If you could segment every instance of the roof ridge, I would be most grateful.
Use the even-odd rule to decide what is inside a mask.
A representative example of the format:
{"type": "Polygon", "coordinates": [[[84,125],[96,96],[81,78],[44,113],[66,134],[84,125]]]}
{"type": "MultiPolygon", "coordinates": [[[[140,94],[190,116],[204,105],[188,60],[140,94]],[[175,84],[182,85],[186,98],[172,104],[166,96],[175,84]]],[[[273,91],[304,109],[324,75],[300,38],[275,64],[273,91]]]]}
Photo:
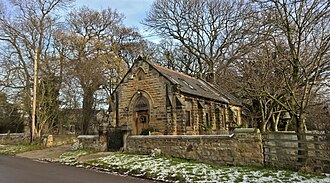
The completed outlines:
{"type": "Polygon", "coordinates": [[[210,83],[202,78],[196,77],[191,76],[175,70],[162,66],[145,57],[140,57],[134,60],[134,62],[120,82],[112,93],[113,94],[126,77],[127,77],[128,73],[132,72],[132,68],[140,61],[145,62],[155,69],[160,75],[164,77],[170,82],[173,84],[177,84],[181,85],[180,90],[181,92],[201,97],[205,97],[212,100],[216,100],[220,102],[226,103],[230,103],[227,96],[222,92],[218,90],[215,86],[210,83]],[[208,92],[201,87],[198,83],[204,83],[206,88],[213,92],[208,92]],[[182,80],[184,80],[184,81],[177,81],[177,79],[182,80]],[[173,78],[173,76],[175,77],[177,78],[173,78]],[[186,78],[187,80],[185,81],[186,78]]]}
{"type": "Polygon", "coordinates": [[[193,79],[198,79],[194,77],[184,73],[171,69],[168,68],[155,63],[153,63],[154,65],[155,66],[162,69],[165,69],[172,72],[179,74],[179,75],[193,79]]]}

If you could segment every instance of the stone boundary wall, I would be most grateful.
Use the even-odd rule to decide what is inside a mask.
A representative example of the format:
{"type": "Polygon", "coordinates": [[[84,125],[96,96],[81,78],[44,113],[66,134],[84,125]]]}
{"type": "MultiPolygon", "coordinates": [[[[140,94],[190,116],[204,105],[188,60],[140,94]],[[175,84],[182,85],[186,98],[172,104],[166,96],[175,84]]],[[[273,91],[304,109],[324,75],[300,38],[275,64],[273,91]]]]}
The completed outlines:
{"type": "Polygon", "coordinates": [[[24,133],[2,133],[1,135],[0,133],[0,138],[10,137],[15,138],[23,137],[24,135],[24,133]]]}
{"type": "Polygon", "coordinates": [[[253,129],[238,129],[231,135],[175,135],[177,136],[169,135],[145,136],[130,136],[127,138],[126,151],[130,153],[146,154],[150,154],[152,150],[159,149],[163,155],[187,159],[195,160],[207,163],[222,165],[241,165],[264,166],[264,160],[261,134],[253,129]]]}
{"type": "Polygon", "coordinates": [[[4,145],[7,144],[18,144],[24,142],[28,142],[29,140],[25,135],[24,137],[24,133],[7,133],[3,134],[0,134],[0,144],[4,145]]]}
{"type": "Polygon", "coordinates": [[[99,151],[105,151],[107,150],[106,137],[107,136],[101,135],[103,136],[95,135],[80,135],[76,138],[78,139],[78,144],[73,145],[78,147],[74,147],[76,148],[92,148],[99,151]]]}
{"type": "Polygon", "coordinates": [[[46,147],[50,147],[63,145],[68,144],[72,144],[78,141],[78,140],[76,135],[48,135],[48,136],[44,138],[44,144],[46,147]]]}

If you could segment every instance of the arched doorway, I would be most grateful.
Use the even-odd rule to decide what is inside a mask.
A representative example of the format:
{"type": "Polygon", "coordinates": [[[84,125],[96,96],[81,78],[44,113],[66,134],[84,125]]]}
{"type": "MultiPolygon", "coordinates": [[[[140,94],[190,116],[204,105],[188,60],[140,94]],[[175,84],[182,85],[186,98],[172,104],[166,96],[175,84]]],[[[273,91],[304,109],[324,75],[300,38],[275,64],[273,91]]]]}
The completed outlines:
{"type": "Polygon", "coordinates": [[[141,132],[149,127],[149,116],[150,108],[149,103],[147,98],[143,96],[139,96],[139,99],[138,97],[134,106],[135,116],[136,116],[135,121],[135,132],[133,132],[137,135],[141,134],[141,132]]]}

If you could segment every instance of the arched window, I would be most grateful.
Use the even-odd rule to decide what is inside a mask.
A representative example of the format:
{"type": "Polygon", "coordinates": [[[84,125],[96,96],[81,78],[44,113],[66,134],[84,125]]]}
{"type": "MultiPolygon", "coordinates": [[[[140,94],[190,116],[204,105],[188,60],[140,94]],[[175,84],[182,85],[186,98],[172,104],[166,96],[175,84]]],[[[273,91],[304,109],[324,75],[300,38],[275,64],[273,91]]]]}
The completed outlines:
{"type": "Polygon", "coordinates": [[[187,100],[185,101],[186,109],[186,126],[188,127],[192,127],[193,125],[191,122],[191,101],[187,100]]]}
{"type": "Polygon", "coordinates": [[[220,130],[221,123],[220,118],[220,109],[218,108],[216,108],[215,111],[216,126],[216,129],[219,130],[220,130]]]}
{"type": "Polygon", "coordinates": [[[139,68],[136,74],[137,79],[140,80],[144,80],[145,74],[142,68],[139,68]]]}
{"type": "Polygon", "coordinates": [[[205,104],[205,114],[206,124],[209,128],[211,126],[210,119],[209,111],[210,113],[209,108],[209,104],[205,104]]]}
{"type": "Polygon", "coordinates": [[[149,109],[149,105],[148,100],[144,97],[139,97],[136,102],[135,107],[135,111],[144,111],[149,109]]]}

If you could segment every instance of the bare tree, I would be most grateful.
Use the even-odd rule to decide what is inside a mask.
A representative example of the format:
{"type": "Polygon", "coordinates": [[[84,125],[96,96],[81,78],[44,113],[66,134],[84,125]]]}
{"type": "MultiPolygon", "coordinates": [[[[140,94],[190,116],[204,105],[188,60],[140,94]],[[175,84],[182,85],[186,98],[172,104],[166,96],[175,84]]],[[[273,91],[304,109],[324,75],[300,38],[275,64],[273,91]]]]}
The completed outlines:
{"type": "Polygon", "coordinates": [[[274,49],[269,43],[265,42],[266,43],[260,43],[259,46],[251,50],[238,66],[238,70],[241,75],[241,80],[239,80],[239,87],[241,90],[240,94],[244,100],[244,106],[247,114],[251,117],[248,122],[259,128],[263,132],[270,130],[277,131],[281,115],[283,116],[285,110],[278,103],[268,96],[269,93],[278,99],[276,100],[282,101],[286,95],[283,89],[285,82],[284,78],[282,76],[281,69],[286,69],[286,64],[278,58],[274,58],[274,49]]]}
{"type": "Polygon", "coordinates": [[[152,54],[149,55],[150,58],[157,63],[165,67],[193,76],[199,77],[199,70],[203,70],[203,74],[207,70],[205,65],[199,63],[201,59],[197,60],[195,56],[191,55],[187,49],[179,43],[173,40],[163,39],[157,44],[155,43],[150,46],[150,48],[155,50],[152,50],[152,54]]]}
{"type": "Polygon", "coordinates": [[[260,7],[268,18],[266,23],[272,27],[273,32],[267,35],[271,38],[269,42],[274,48],[274,55],[279,62],[283,62],[285,67],[282,67],[280,71],[285,82],[283,89],[287,95],[285,100],[280,100],[272,94],[266,92],[266,94],[280,105],[291,114],[297,125],[297,132],[303,133],[305,130],[306,109],[309,105],[312,94],[319,88],[321,83],[329,78],[330,60],[329,62],[330,42],[330,2],[326,0],[312,0],[310,1],[275,1],[259,2],[260,7]]]}
{"type": "Polygon", "coordinates": [[[69,51],[66,55],[68,61],[67,74],[79,84],[83,92],[83,106],[82,132],[87,135],[89,126],[93,113],[94,103],[94,96],[95,92],[102,89],[106,89],[111,92],[118,83],[132,61],[128,58],[134,57],[138,49],[138,44],[141,40],[141,36],[132,29],[122,25],[123,16],[117,12],[110,9],[110,8],[98,11],[90,9],[85,7],[73,11],[68,15],[67,24],[67,30],[59,35],[62,42],[69,51]]]}
{"type": "Polygon", "coordinates": [[[216,0],[212,1],[196,0],[191,1],[181,0],[166,0],[168,1],[157,0],[152,6],[151,10],[143,23],[156,33],[162,36],[172,38],[182,44],[190,55],[195,57],[199,65],[197,72],[203,74],[203,65],[207,65],[207,75],[208,73],[211,81],[214,79],[215,70],[222,74],[229,65],[234,61],[236,57],[239,57],[247,51],[246,46],[251,43],[246,41],[250,32],[253,28],[251,22],[251,7],[243,1],[216,0]]]}
{"type": "Polygon", "coordinates": [[[306,126],[311,130],[315,130],[324,131],[329,134],[330,128],[329,120],[330,118],[330,100],[328,95],[330,94],[326,93],[321,93],[323,92],[319,93],[315,97],[314,95],[312,100],[311,101],[311,105],[306,109],[307,113],[306,126]]]}
{"type": "Polygon", "coordinates": [[[31,121],[31,140],[40,136],[43,129],[35,119],[38,115],[37,106],[37,88],[39,77],[39,70],[38,66],[50,56],[48,55],[52,34],[52,29],[55,24],[56,18],[53,13],[58,9],[67,5],[72,0],[46,0],[42,1],[38,0],[13,1],[8,2],[11,8],[6,9],[9,11],[2,12],[0,19],[0,40],[5,42],[6,58],[10,63],[7,72],[10,76],[11,81],[8,81],[6,86],[18,89],[23,89],[24,110],[29,114],[31,121]],[[31,83],[34,86],[31,92],[31,83]],[[33,75],[33,83],[31,81],[32,77],[33,75]],[[31,97],[33,98],[33,102],[31,102],[31,97]]]}
{"type": "MultiPolygon", "coordinates": [[[[259,45],[251,48],[248,54],[238,62],[239,72],[243,79],[240,83],[243,87],[248,99],[257,101],[258,110],[253,110],[260,114],[262,130],[265,130],[265,125],[270,119],[276,127],[281,113],[288,112],[292,118],[292,122],[296,125],[295,130],[300,133],[304,133],[306,129],[305,120],[307,116],[306,110],[307,110],[311,100],[319,90],[323,90],[327,87],[325,83],[329,80],[329,49],[330,45],[329,26],[329,2],[320,0],[306,1],[287,1],[268,0],[264,1],[254,1],[255,8],[259,21],[254,23],[258,31],[254,33],[258,36],[259,45]]],[[[257,103],[250,102],[251,106],[257,103]]]]}
{"type": "MultiPolygon", "coordinates": [[[[258,67],[262,73],[261,76],[258,71],[251,80],[256,88],[253,93],[260,99],[265,99],[270,102],[271,106],[269,113],[271,115],[275,113],[273,109],[289,112],[297,134],[299,148],[298,153],[299,156],[298,161],[305,162],[307,155],[305,139],[307,111],[313,98],[319,90],[323,90],[327,86],[323,84],[329,80],[329,75],[330,63],[329,59],[330,45],[330,2],[326,0],[296,1],[284,0],[280,1],[276,0],[266,0],[264,1],[253,1],[256,9],[260,18],[258,26],[260,30],[258,34],[263,40],[256,49],[251,54],[254,62],[258,62],[266,68],[258,67]],[[273,84],[263,75],[267,73],[274,75],[273,84]],[[261,62],[271,58],[276,65],[271,64],[268,60],[265,64],[261,62]],[[260,58],[256,55],[252,55],[260,53],[265,58],[260,58]],[[259,85],[257,81],[261,79],[265,80],[259,85]]],[[[265,106],[263,101],[259,106],[265,106]]],[[[277,121],[273,116],[273,121],[277,121]]]]}

